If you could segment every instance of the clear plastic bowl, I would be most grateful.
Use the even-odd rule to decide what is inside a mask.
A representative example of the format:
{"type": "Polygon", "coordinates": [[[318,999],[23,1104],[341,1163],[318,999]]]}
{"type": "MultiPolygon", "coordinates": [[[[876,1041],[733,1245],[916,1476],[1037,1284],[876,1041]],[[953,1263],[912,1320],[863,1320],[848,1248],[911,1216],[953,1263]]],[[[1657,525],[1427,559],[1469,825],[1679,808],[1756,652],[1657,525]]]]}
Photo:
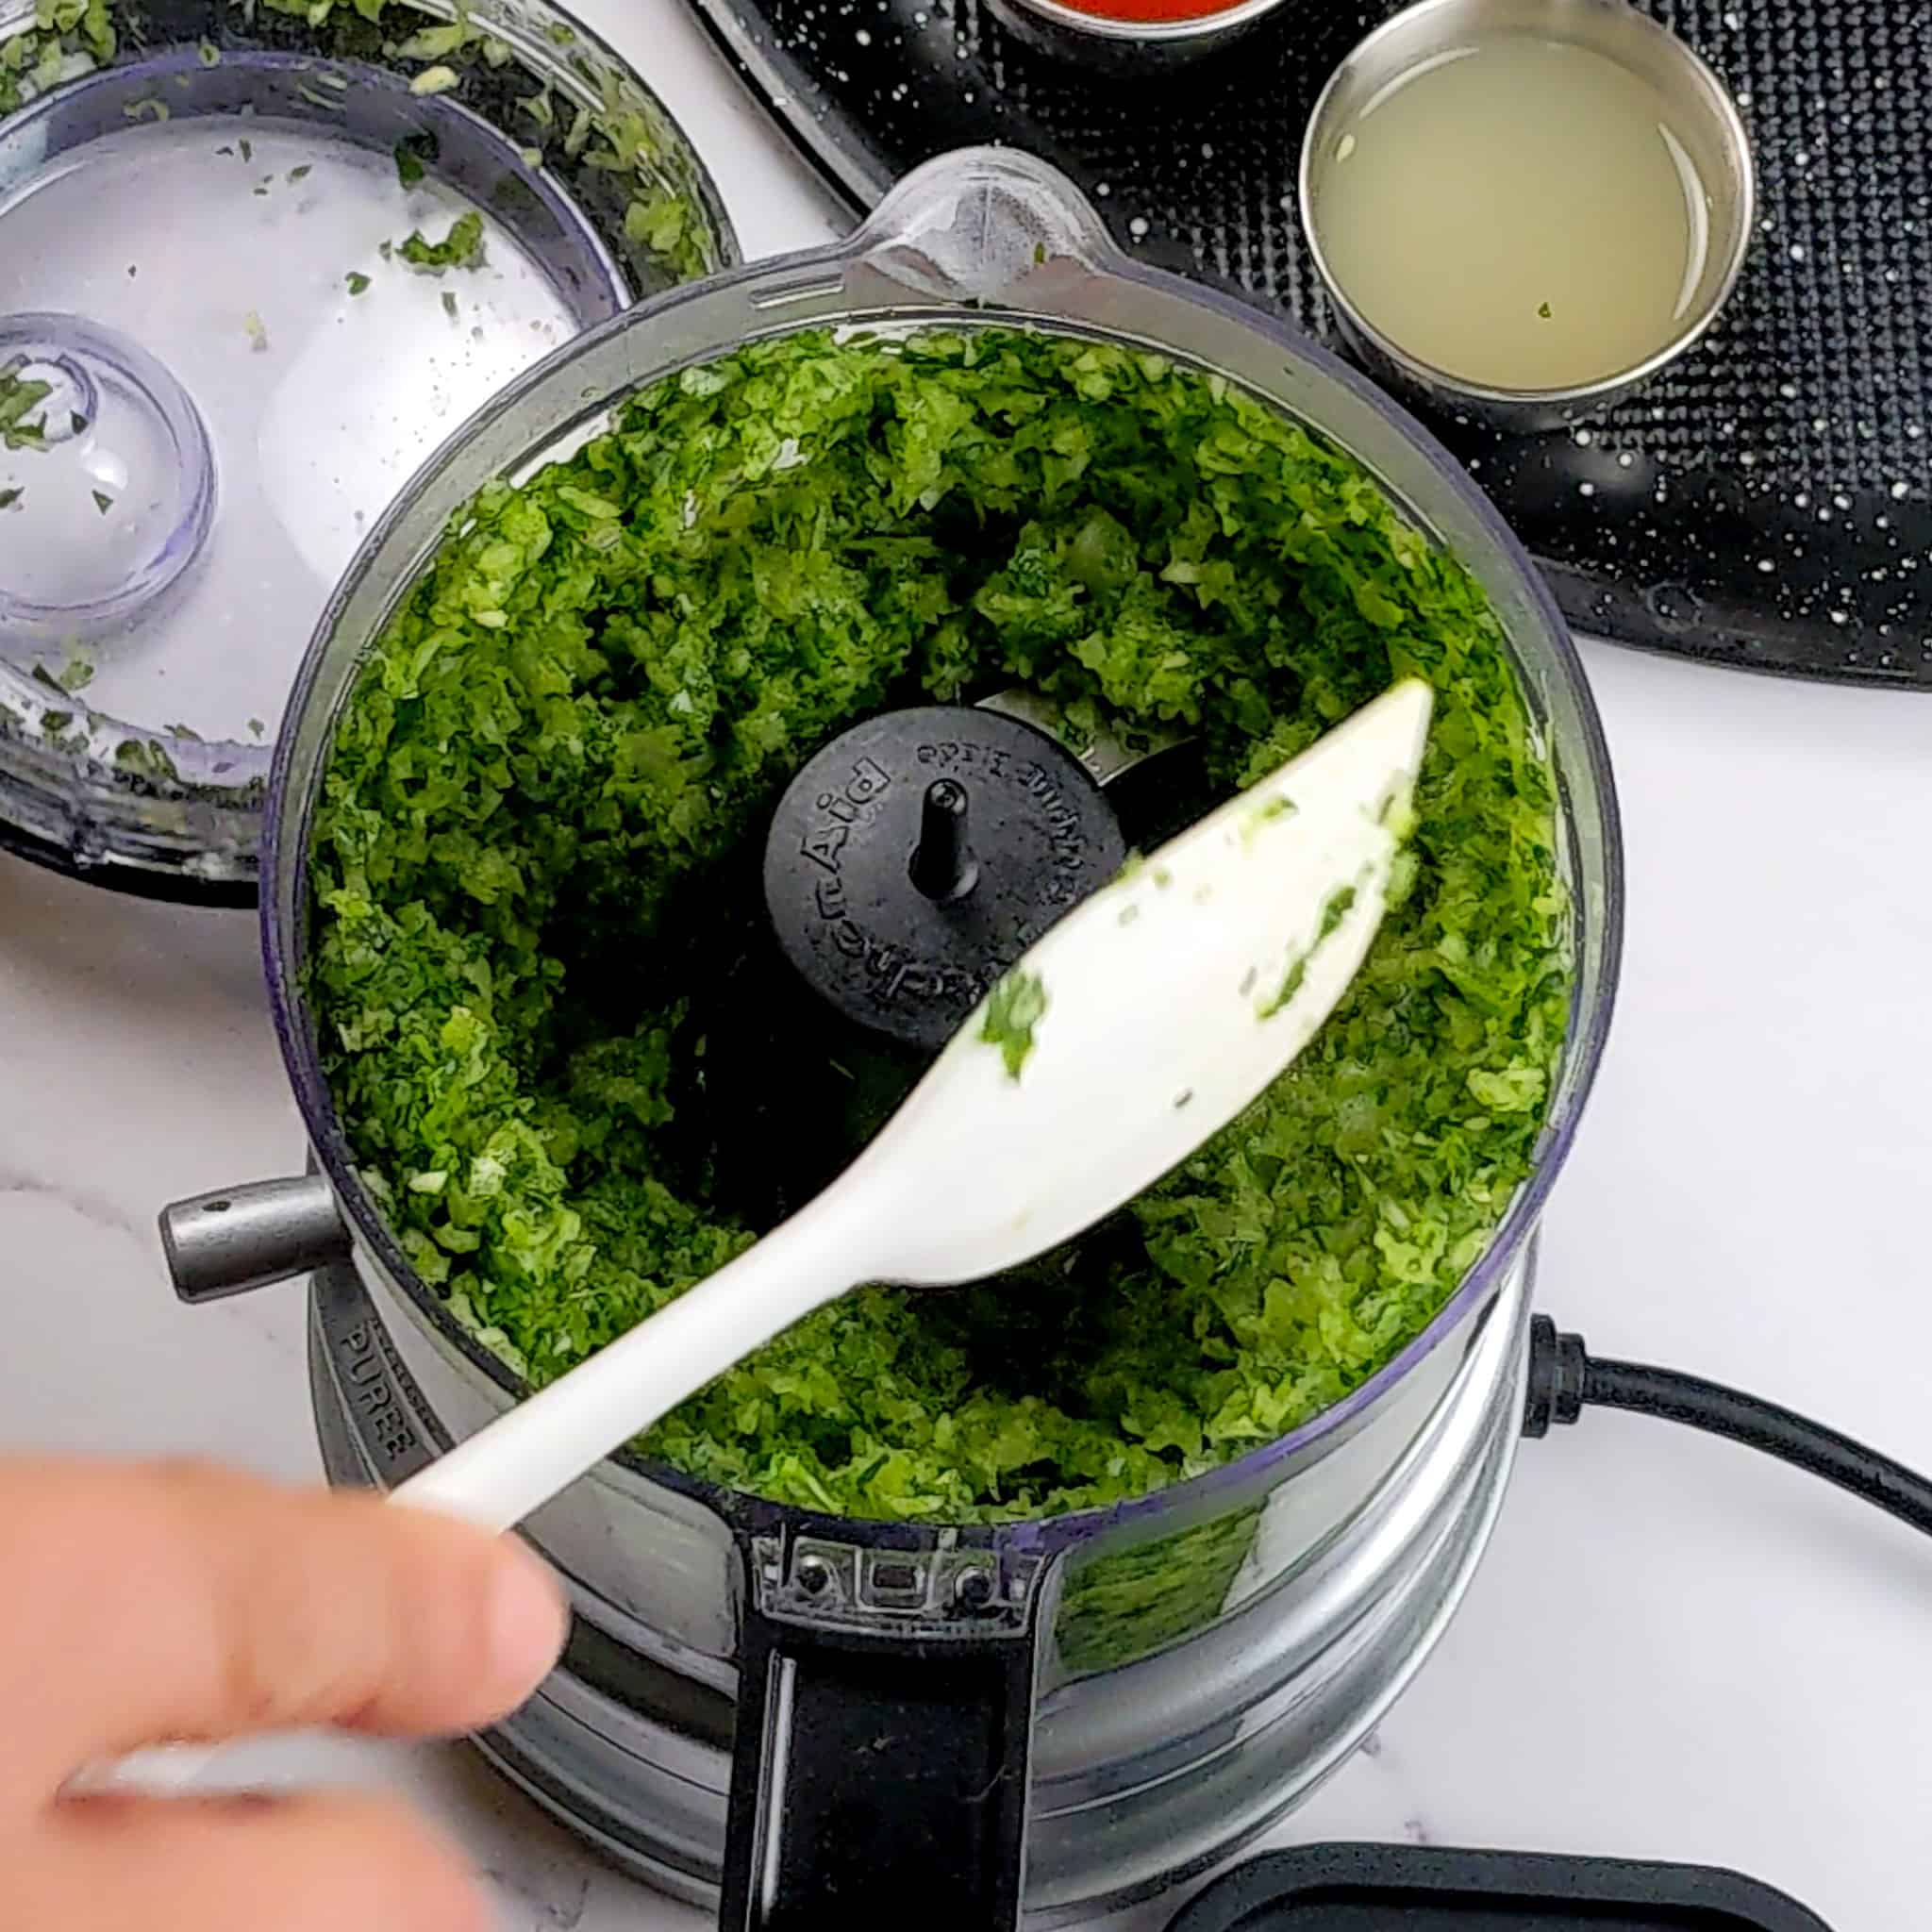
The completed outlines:
{"type": "Polygon", "coordinates": [[[508,380],[588,326],[738,258],[728,221],[699,158],[637,74],[552,0],[385,0],[375,21],[349,0],[297,6],[189,0],[155,19],[139,0],[108,0],[96,10],[0,0],[0,844],[107,885],[206,903],[252,903],[273,737],[308,630],[365,530],[442,440],[508,380]],[[432,248],[469,216],[482,223],[481,249],[449,265],[411,256],[410,237],[432,248]],[[7,421],[8,381],[32,384],[31,441],[7,421]]]}

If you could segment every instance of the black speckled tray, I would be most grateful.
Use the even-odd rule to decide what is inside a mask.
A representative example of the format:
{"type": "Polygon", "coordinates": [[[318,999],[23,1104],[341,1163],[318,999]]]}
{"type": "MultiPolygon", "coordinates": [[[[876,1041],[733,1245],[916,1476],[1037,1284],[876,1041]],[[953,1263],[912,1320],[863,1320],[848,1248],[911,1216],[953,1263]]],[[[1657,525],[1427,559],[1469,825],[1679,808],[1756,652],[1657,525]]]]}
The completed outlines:
{"type": "MultiPolygon", "coordinates": [[[[1762,228],[1740,290],[1713,337],[1653,388],[1586,431],[1512,441],[1438,421],[1543,564],[1573,624],[1624,642],[1788,675],[1932,688],[1932,8],[1922,0],[1656,0],[1650,8],[1695,44],[1738,94],[1760,158],[1762,228]]],[[[1257,33],[1179,78],[1127,85],[1028,51],[981,0],[693,0],[717,39],[846,201],[863,208],[910,165],[956,146],[998,140],[1061,166],[1095,199],[1123,244],[1162,264],[1223,282],[1324,334],[1328,318],[1300,232],[1292,187],[1302,130],[1315,93],[1357,38],[1393,8],[1357,0],[1291,0],[1257,33]]]]}

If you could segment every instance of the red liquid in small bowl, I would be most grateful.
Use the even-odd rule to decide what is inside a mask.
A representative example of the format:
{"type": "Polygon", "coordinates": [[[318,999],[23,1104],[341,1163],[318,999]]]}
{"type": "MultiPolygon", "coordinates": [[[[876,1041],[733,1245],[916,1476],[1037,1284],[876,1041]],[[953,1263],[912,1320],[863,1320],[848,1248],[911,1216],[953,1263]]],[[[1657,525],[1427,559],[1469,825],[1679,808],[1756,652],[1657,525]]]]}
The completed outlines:
{"type": "Polygon", "coordinates": [[[1081,12],[1100,18],[1128,23],[1154,24],[1200,19],[1231,10],[1241,0],[1063,0],[1065,4],[1081,12]]]}

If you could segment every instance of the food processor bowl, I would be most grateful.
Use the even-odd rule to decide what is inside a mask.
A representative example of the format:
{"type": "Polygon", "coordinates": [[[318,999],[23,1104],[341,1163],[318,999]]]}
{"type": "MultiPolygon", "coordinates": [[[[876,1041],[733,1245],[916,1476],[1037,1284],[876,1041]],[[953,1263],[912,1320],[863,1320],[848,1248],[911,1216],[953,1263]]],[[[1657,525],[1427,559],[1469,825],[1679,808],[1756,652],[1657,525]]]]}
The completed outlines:
{"type": "Polygon", "coordinates": [[[1620,840],[1605,745],[1582,671],[1554,603],[1518,545],[1452,458],[1393,404],[1302,336],[1247,307],[1124,258],[1065,178],[1021,154],[972,149],[910,175],[847,242],[682,289],[593,331],[512,384],[435,456],[375,530],[329,604],[299,677],[272,781],[261,931],[280,1043],[315,1154],[310,1174],[180,1204],[164,1218],[178,1288],[192,1299],[315,1269],[310,1342],[318,1414],[332,1474],[388,1486],[517,1400],[518,1381],[411,1272],[355,1166],[325,1081],[304,991],[308,829],[336,721],[366,653],[467,501],[491,478],[524,476],[575,446],[636,389],[748,342],[805,329],[1027,328],[1146,348],[1236,383],[1354,456],[1421,530],[1459,557],[1490,595],[1556,774],[1575,969],[1571,1022],[1537,1169],[1456,1294],[1393,1361],[1308,1424],[1215,1472],[1114,1508],[987,1527],[925,1526],[829,1518],[714,1489],[626,1453],[608,1459],[530,1519],[526,1533],[567,1579],[578,1615],[564,1667],[483,1747],[546,1807],[658,1885],[722,1907],[728,1926],[807,1924],[892,1840],[919,1845],[931,1879],[917,1909],[937,1924],[1052,1924],[1136,1897],[1224,1857],[1310,1790],[1362,1741],[1433,1644],[1474,1569],[1501,1499],[1520,1426],[1535,1227],[1591,1083],[1610,1014],[1621,941],[1620,840]]]}

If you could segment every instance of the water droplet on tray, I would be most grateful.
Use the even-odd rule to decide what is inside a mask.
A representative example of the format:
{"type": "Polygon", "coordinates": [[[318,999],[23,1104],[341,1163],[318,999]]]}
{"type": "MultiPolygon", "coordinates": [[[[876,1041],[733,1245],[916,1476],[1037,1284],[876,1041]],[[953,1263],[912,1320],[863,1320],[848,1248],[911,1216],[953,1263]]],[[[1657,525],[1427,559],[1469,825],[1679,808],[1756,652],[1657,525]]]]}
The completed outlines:
{"type": "Polygon", "coordinates": [[[1702,600],[1694,591],[1680,584],[1667,583],[1657,587],[1648,593],[1645,601],[1655,616],[1663,623],[1671,625],[1687,625],[1695,621],[1702,611],[1702,600]]]}

